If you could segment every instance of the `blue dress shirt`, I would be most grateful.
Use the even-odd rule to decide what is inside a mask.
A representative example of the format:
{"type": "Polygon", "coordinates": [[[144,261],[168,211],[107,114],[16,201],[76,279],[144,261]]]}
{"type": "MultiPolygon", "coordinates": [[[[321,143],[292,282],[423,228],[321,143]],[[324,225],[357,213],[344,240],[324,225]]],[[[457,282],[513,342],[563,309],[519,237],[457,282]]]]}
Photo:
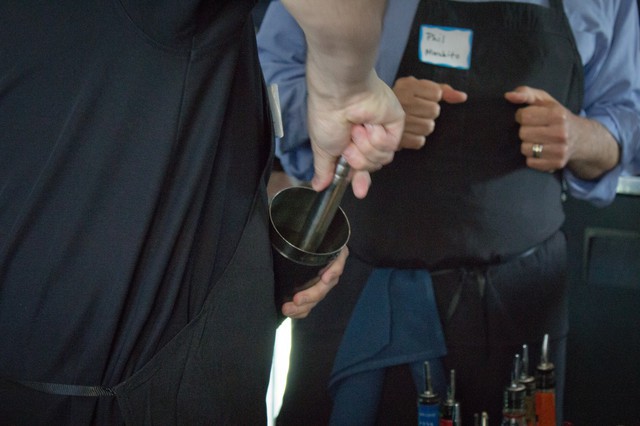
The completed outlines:
{"type": "MultiPolygon", "coordinates": [[[[589,181],[581,180],[565,168],[564,175],[570,194],[577,198],[588,200],[596,205],[603,206],[613,202],[619,175],[640,173],[640,29],[636,2],[629,0],[564,0],[564,7],[575,37],[584,66],[585,82],[585,95],[581,115],[600,122],[613,136],[621,147],[620,164],[597,180],[589,181]]],[[[308,139],[306,113],[305,57],[306,49],[304,34],[279,1],[273,1],[267,12],[258,33],[259,54],[267,83],[278,83],[283,114],[285,136],[277,142],[276,152],[286,172],[301,180],[310,180],[313,174],[312,154],[308,139]]],[[[419,0],[389,0],[376,68],[378,75],[389,85],[393,84],[419,0]]],[[[518,2],[548,6],[548,0],[512,0],[518,2]]],[[[481,2],[490,0],[462,0],[473,2],[481,2]]]]}

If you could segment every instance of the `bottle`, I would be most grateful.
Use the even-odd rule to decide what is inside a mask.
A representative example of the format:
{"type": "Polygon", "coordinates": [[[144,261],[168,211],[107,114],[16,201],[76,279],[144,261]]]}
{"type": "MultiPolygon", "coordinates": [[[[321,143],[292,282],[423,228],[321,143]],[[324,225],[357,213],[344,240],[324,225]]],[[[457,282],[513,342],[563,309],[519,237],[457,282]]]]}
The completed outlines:
{"type": "Polygon", "coordinates": [[[537,426],[556,426],[555,388],[555,367],[553,363],[549,362],[548,357],[548,343],[549,335],[545,334],[542,346],[540,362],[536,369],[536,381],[535,408],[537,419],[537,426]]]}
{"type": "Polygon", "coordinates": [[[522,347],[522,370],[518,381],[525,387],[525,395],[524,399],[525,407],[525,417],[527,426],[536,426],[535,399],[536,386],[535,377],[529,374],[529,360],[528,347],[525,343],[522,347]]]}
{"type": "Polygon", "coordinates": [[[524,385],[519,382],[519,380],[521,373],[521,362],[519,354],[516,354],[510,384],[506,387],[504,392],[503,415],[501,426],[527,426],[526,421],[525,399],[526,389],[524,385]]]}
{"type": "Polygon", "coordinates": [[[474,426],[488,426],[488,413],[483,411],[480,415],[479,413],[474,413],[474,426]]]}
{"type": "Polygon", "coordinates": [[[482,412],[481,417],[481,426],[487,426],[489,425],[488,420],[488,413],[486,412],[482,412]]]}
{"type": "Polygon", "coordinates": [[[455,370],[450,370],[450,381],[447,394],[447,398],[442,405],[441,409],[441,413],[439,426],[461,426],[461,417],[460,404],[455,399],[455,370]]]}
{"type": "Polygon", "coordinates": [[[418,426],[439,426],[440,420],[440,399],[437,393],[433,391],[431,374],[429,361],[424,362],[425,386],[425,391],[418,395],[418,426]]]}

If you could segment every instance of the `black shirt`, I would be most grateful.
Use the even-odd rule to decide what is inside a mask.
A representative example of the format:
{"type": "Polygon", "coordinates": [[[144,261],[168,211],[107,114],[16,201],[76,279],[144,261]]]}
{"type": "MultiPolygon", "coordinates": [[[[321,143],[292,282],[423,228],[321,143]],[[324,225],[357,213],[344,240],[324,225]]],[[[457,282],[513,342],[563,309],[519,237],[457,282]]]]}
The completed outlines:
{"type": "Polygon", "coordinates": [[[167,1],[99,0],[47,2],[24,0],[0,4],[0,377],[69,384],[114,386],[139,369],[201,309],[203,302],[231,258],[256,197],[260,197],[271,148],[268,123],[251,19],[252,1],[167,1]]]}

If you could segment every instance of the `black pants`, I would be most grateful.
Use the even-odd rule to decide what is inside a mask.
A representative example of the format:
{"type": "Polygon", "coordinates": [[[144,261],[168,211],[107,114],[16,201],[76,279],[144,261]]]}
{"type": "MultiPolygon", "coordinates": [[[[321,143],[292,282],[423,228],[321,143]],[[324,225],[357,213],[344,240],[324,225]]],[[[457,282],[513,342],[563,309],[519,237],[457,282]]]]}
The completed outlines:
{"type": "MultiPolygon", "coordinates": [[[[564,381],[566,337],[568,330],[566,269],[566,242],[563,234],[557,233],[539,247],[533,254],[504,263],[483,268],[465,269],[433,275],[434,287],[447,342],[448,354],[444,359],[445,369],[456,369],[456,397],[460,401],[464,424],[473,424],[473,413],[487,411],[492,424],[501,419],[503,390],[509,384],[515,353],[522,353],[522,344],[528,344],[531,361],[530,374],[538,361],[542,339],[546,332],[550,335],[550,359],[556,366],[558,406],[561,412],[564,381]]],[[[294,322],[290,368],[283,404],[278,420],[278,425],[327,425],[331,409],[331,399],[326,389],[335,356],[352,310],[372,267],[351,255],[340,283],[304,320],[294,322]]],[[[417,425],[415,389],[409,374],[398,368],[388,370],[377,424],[417,425]]]]}

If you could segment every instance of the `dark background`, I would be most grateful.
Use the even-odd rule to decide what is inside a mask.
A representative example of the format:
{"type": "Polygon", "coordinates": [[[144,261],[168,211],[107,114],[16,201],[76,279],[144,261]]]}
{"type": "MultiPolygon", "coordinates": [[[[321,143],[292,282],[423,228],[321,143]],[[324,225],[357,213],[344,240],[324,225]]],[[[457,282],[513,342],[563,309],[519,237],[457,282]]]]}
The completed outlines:
{"type": "Polygon", "coordinates": [[[569,199],[566,203],[567,220],[564,227],[567,234],[570,272],[570,331],[568,344],[567,375],[565,402],[565,419],[573,421],[575,425],[630,426],[640,425],[640,195],[626,195],[618,194],[613,204],[605,208],[597,208],[585,202],[569,199]]]}

